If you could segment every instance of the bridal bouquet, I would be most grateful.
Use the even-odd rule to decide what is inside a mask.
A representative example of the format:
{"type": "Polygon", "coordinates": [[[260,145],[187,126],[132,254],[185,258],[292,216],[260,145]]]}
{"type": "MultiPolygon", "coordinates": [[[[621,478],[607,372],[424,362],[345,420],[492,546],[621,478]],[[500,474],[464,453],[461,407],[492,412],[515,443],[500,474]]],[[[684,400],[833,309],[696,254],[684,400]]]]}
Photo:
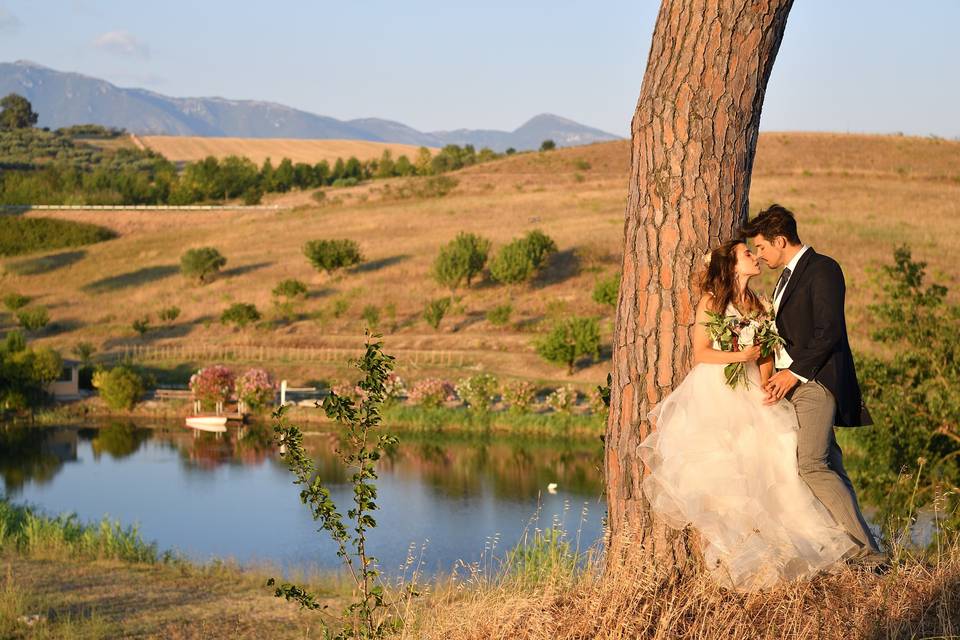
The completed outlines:
{"type": "MultiPolygon", "coordinates": [[[[710,336],[720,347],[722,351],[740,351],[742,347],[759,346],[761,351],[761,358],[769,357],[777,351],[784,343],[776,328],[775,320],[769,314],[755,314],[745,317],[729,316],[708,311],[709,322],[704,323],[710,336]]],[[[749,383],[746,374],[745,362],[728,363],[724,368],[724,373],[727,384],[734,389],[741,383],[746,387],[749,383]]]]}

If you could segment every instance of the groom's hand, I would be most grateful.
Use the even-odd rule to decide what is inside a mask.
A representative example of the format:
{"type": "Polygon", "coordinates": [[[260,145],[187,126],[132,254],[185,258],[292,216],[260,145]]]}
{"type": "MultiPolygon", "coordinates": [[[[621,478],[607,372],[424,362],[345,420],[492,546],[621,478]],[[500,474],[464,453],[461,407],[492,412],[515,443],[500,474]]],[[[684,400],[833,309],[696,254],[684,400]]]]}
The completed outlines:
{"type": "Polygon", "coordinates": [[[797,377],[789,370],[785,369],[772,376],[764,386],[767,395],[764,401],[764,405],[771,405],[780,401],[799,381],[797,377]]]}

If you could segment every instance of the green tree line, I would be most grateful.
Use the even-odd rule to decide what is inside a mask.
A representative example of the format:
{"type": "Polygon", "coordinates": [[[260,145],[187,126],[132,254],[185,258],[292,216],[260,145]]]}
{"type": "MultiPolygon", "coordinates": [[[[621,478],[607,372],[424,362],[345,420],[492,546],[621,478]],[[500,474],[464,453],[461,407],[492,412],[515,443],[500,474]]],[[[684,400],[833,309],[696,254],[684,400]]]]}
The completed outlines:
{"type": "Polygon", "coordinates": [[[0,192],[0,205],[58,204],[71,205],[184,205],[242,198],[246,204],[258,204],[264,193],[281,193],[296,189],[352,186],[366,180],[439,174],[502,157],[486,147],[478,151],[471,145],[448,145],[434,155],[423,146],[412,160],[403,154],[396,158],[386,149],[378,159],[339,158],[332,163],[325,160],[311,164],[283,158],[276,166],[269,158],[259,167],[248,158],[235,156],[219,159],[213,156],[179,166],[156,153],[138,149],[122,148],[109,152],[81,141],[92,137],[115,138],[120,132],[95,125],[80,125],[55,131],[34,128],[37,118],[29,102],[13,93],[0,102],[0,192]]]}

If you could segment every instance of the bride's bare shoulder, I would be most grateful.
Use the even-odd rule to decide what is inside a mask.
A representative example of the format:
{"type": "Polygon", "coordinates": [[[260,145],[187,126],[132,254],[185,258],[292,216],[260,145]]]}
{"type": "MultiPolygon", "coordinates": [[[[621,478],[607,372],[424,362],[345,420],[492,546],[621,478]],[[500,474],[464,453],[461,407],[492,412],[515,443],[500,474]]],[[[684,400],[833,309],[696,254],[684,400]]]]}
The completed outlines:
{"type": "Polygon", "coordinates": [[[698,303],[697,308],[697,313],[701,314],[713,308],[714,298],[713,294],[709,292],[704,292],[701,297],[698,303]]]}

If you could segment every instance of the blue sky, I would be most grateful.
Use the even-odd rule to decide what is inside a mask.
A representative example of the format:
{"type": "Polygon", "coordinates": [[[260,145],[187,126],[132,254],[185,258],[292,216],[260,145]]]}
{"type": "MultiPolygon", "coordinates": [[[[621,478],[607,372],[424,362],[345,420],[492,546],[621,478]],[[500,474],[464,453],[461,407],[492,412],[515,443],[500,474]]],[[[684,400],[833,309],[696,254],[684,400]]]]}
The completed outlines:
{"type": "MultiPolygon", "coordinates": [[[[216,0],[146,2],[135,0],[0,0],[0,61],[30,60],[56,69],[81,72],[124,86],[142,86],[168,95],[270,100],[336,118],[379,117],[397,120],[422,130],[477,128],[513,129],[537,113],[550,112],[625,136],[639,91],[659,1],[650,0],[487,0],[483,2],[370,0],[334,3],[315,0],[275,0],[271,3],[216,0]]],[[[814,130],[960,136],[960,35],[960,0],[796,0],[769,87],[761,128],[768,130],[814,130]]]]}

